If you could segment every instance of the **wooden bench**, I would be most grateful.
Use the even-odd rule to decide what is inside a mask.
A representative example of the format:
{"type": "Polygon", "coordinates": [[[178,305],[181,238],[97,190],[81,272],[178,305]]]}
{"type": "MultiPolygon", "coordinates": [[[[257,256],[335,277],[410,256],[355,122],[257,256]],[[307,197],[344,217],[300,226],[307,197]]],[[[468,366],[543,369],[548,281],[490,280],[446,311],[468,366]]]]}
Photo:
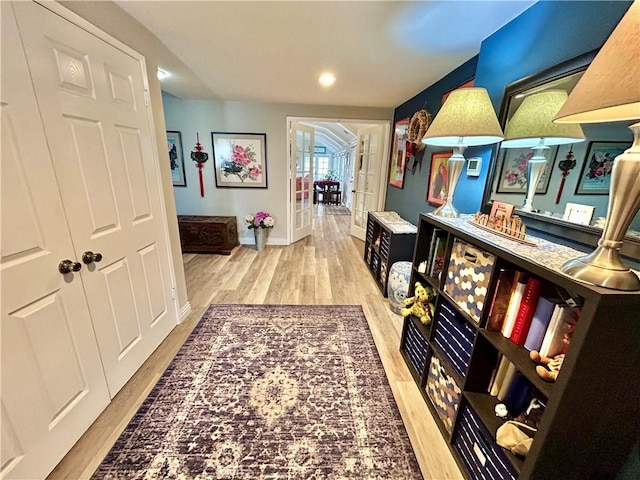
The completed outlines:
{"type": "Polygon", "coordinates": [[[212,253],[229,255],[234,247],[239,244],[238,237],[236,216],[205,216],[183,215],[178,217],[178,221],[182,251],[184,253],[212,253]]]}

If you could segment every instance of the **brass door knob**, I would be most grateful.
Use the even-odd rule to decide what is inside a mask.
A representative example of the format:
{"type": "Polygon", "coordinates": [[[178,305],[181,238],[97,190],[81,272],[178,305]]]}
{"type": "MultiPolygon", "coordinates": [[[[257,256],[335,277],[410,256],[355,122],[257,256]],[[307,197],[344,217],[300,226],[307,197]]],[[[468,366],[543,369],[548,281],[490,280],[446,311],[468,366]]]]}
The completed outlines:
{"type": "Polygon", "coordinates": [[[60,262],[58,266],[58,269],[61,274],[65,274],[80,271],[82,267],[81,263],[66,259],[60,262]]]}
{"type": "Polygon", "coordinates": [[[98,252],[94,253],[90,251],[87,251],[83,253],[82,258],[83,263],[88,264],[90,264],[94,262],[100,262],[103,258],[102,254],[98,252]]]}

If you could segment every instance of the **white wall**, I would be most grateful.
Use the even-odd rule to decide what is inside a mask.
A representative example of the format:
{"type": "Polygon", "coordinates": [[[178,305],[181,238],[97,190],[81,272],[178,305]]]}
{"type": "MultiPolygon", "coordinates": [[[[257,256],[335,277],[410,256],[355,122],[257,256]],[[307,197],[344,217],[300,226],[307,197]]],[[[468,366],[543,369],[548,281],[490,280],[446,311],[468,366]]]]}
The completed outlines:
{"type": "Polygon", "coordinates": [[[244,215],[261,210],[269,211],[276,220],[276,225],[269,235],[269,244],[287,244],[288,174],[286,116],[337,119],[378,120],[391,121],[393,109],[342,107],[226,101],[202,101],[182,100],[163,93],[166,129],[181,131],[183,141],[187,187],[174,187],[177,213],[199,215],[225,215],[237,217],[241,244],[253,244],[253,236],[243,222],[244,215]],[[211,135],[212,131],[225,132],[266,133],[267,189],[243,188],[216,189],[213,165],[211,135]],[[196,132],[200,133],[200,142],[210,157],[203,169],[205,185],[205,198],[200,198],[197,168],[189,156],[195,145],[196,132]]]}

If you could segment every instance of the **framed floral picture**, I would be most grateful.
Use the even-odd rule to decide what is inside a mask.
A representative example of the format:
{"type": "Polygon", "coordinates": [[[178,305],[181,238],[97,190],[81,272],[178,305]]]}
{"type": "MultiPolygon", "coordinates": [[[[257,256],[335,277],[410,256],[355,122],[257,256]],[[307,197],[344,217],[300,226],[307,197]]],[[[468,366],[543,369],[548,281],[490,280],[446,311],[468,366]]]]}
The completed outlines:
{"type": "Polygon", "coordinates": [[[187,183],[186,182],[183,149],[181,137],[181,132],[177,131],[167,131],[167,139],[168,149],[173,186],[177,186],[186,187],[187,183]]]}
{"type": "MultiPolygon", "coordinates": [[[[501,168],[496,193],[525,193],[527,185],[527,166],[529,159],[533,157],[534,153],[531,148],[502,148],[499,155],[501,168]]],[[[552,146],[545,154],[548,163],[544,173],[538,184],[536,191],[537,194],[545,194],[548,188],[551,176],[550,174],[553,170],[558,150],[558,146],[552,146]]]]}
{"type": "Polygon", "coordinates": [[[429,180],[427,196],[427,202],[437,205],[443,205],[445,202],[447,191],[448,178],[447,163],[453,152],[440,152],[438,153],[433,153],[431,159],[431,168],[429,176],[429,180]]]}
{"type": "Polygon", "coordinates": [[[575,192],[576,195],[608,195],[613,165],[616,157],[630,147],[630,143],[612,142],[590,142],[575,192]]]}
{"type": "Polygon", "coordinates": [[[391,163],[389,171],[389,184],[395,187],[403,189],[404,177],[407,159],[407,134],[410,118],[405,118],[395,123],[392,151],[391,152],[391,163]]]}
{"type": "Polygon", "coordinates": [[[240,133],[212,132],[212,137],[214,164],[216,187],[221,188],[267,188],[266,139],[266,133],[240,133]]]}

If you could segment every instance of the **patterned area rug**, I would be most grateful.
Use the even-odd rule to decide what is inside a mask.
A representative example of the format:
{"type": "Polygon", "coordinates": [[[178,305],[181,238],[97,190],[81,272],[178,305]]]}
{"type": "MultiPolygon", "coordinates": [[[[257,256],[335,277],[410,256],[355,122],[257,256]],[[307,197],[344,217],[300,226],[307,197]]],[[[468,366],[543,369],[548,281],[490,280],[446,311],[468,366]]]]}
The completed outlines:
{"type": "Polygon", "coordinates": [[[361,307],[351,306],[212,305],[206,313],[96,472],[93,479],[155,478],[212,479],[422,479],[421,475],[361,307]]]}
{"type": "Polygon", "coordinates": [[[346,207],[341,205],[324,205],[323,207],[325,215],[351,215],[351,211],[346,207]]]}

